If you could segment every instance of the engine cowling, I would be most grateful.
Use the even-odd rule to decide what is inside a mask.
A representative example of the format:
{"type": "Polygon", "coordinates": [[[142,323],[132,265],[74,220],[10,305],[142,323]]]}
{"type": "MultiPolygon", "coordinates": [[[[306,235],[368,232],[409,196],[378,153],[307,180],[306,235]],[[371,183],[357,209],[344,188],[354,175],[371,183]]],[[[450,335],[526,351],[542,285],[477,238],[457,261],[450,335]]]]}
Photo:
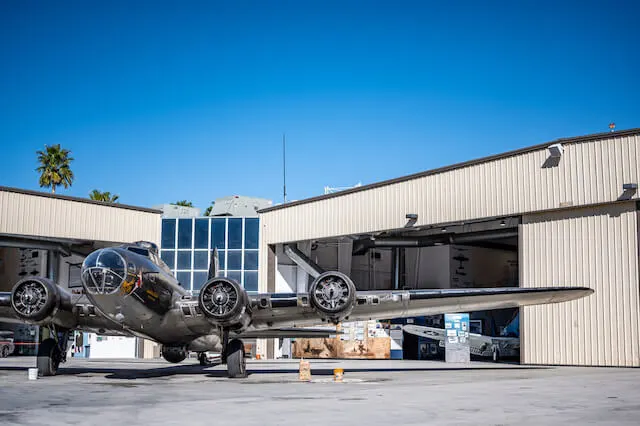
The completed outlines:
{"type": "Polygon", "coordinates": [[[18,317],[26,321],[35,323],[44,322],[53,317],[57,311],[61,309],[70,312],[72,311],[71,294],[57,285],[52,280],[41,277],[31,277],[19,281],[13,288],[11,294],[11,304],[13,309],[18,317]]]}
{"type": "Polygon", "coordinates": [[[249,297],[244,289],[235,281],[229,278],[217,277],[210,280],[202,287],[199,297],[199,305],[211,323],[223,327],[227,327],[235,330],[245,328],[251,321],[251,310],[249,297]]]}
{"type": "Polygon", "coordinates": [[[310,303],[322,319],[335,323],[338,323],[348,317],[356,303],[356,289],[352,280],[345,274],[335,271],[329,271],[318,276],[312,283],[309,291],[310,303]]]}

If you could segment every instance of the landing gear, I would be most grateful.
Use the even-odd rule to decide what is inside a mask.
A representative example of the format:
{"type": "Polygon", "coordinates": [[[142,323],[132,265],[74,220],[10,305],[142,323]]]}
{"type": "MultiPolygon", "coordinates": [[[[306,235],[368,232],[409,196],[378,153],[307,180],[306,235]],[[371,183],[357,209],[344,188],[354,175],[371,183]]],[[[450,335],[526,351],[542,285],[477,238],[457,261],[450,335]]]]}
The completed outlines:
{"type": "Polygon", "coordinates": [[[8,346],[3,346],[0,350],[0,358],[5,358],[9,356],[10,354],[10,350],[8,346]]]}
{"type": "Polygon", "coordinates": [[[37,365],[39,376],[54,376],[57,372],[59,365],[62,360],[62,353],[57,341],[51,337],[43,341],[39,346],[37,356],[37,365]]]}
{"type": "Polygon", "coordinates": [[[246,378],[247,376],[245,355],[243,342],[239,339],[234,339],[229,342],[225,349],[228,377],[231,378],[246,378]]]}
{"type": "Polygon", "coordinates": [[[205,352],[202,352],[198,353],[198,360],[201,366],[207,366],[212,364],[212,362],[208,360],[207,353],[205,352]]]}
{"type": "Polygon", "coordinates": [[[499,350],[497,346],[494,346],[492,352],[492,361],[497,363],[500,359],[500,354],[499,350]]]}
{"type": "Polygon", "coordinates": [[[244,343],[239,339],[234,339],[229,341],[229,329],[222,329],[222,348],[221,359],[222,363],[227,365],[228,378],[246,378],[247,376],[245,355],[244,348],[244,343]]]}

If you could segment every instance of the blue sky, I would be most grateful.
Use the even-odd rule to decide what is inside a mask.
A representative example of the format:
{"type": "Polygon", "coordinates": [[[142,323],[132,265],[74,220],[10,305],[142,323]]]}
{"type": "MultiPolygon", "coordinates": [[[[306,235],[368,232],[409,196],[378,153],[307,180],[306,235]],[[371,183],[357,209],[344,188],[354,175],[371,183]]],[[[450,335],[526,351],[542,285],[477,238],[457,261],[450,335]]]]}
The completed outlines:
{"type": "Polygon", "coordinates": [[[146,206],[188,198],[203,209],[216,197],[239,194],[282,200],[282,133],[287,134],[287,187],[290,200],[320,195],[325,187],[370,183],[564,137],[606,131],[609,122],[615,121],[618,129],[640,127],[640,31],[638,2],[453,1],[183,1],[5,1],[0,3],[0,185],[39,189],[35,151],[56,142],[73,151],[74,186],[59,193],[85,197],[94,188],[119,194],[122,203],[146,206]]]}

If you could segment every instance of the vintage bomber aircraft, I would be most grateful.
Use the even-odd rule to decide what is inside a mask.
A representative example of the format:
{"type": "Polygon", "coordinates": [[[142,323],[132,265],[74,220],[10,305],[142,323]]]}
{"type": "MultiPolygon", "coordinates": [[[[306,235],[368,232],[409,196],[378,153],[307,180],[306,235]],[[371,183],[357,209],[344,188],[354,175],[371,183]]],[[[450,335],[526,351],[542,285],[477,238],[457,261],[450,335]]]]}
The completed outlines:
{"type": "Polygon", "coordinates": [[[330,271],[319,274],[313,281],[308,293],[288,294],[249,294],[234,280],[216,275],[215,250],[209,277],[196,300],[184,290],[158,255],[157,247],[153,243],[139,242],[95,251],[84,260],[81,273],[85,295],[73,295],[47,278],[31,277],[20,280],[9,293],[0,293],[0,320],[29,323],[49,328],[51,337],[44,340],[39,346],[36,363],[42,376],[55,375],[60,363],[65,361],[68,334],[75,329],[110,335],[140,336],[162,344],[162,356],[169,362],[177,363],[185,359],[189,351],[199,352],[200,363],[206,364],[205,351],[220,352],[230,378],[247,376],[242,338],[301,337],[328,337],[330,330],[308,328],[323,322],[336,324],[344,320],[382,319],[501,308],[568,301],[589,295],[594,291],[588,288],[505,288],[418,290],[357,291],[352,280],[342,273],[330,271]]]}

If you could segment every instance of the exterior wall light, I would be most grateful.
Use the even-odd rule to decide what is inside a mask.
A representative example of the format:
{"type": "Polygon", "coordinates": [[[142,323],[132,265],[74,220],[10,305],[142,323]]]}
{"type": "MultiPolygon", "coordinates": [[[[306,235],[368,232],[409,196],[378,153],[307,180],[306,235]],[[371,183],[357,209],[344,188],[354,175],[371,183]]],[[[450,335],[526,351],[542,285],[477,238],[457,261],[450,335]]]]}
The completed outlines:
{"type": "Polygon", "coordinates": [[[556,158],[558,158],[562,156],[564,151],[562,144],[558,143],[549,146],[548,149],[551,157],[556,158]]]}

